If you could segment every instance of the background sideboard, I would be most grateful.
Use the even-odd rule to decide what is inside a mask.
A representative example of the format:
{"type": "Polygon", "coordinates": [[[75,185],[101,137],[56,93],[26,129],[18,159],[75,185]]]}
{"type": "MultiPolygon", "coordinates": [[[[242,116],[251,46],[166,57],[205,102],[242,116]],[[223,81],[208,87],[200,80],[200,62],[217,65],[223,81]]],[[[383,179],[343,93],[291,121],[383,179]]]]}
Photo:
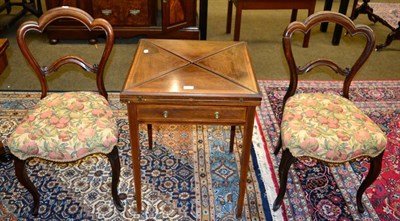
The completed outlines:
{"type": "MultiPolygon", "coordinates": [[[[139,36],[150,38],[168,38],[191,39],[199,39],[200,33],[197,20],[197,0],[46,0],[46,9],[62,6],[71,6],[83,9],[95,18],[103,18],[109,21],[114,29],[115,36],[118,38],[129,38],[139,36]]],[[[64,19],[53,23],[47,28],[48,37],[52,43],[56,43],[60,40],[65,39],[88,39],[95,42],[98,37],[101,37],[99,33],[86,31],[88,30],[77,22],[68,19],[64,19]]]]}

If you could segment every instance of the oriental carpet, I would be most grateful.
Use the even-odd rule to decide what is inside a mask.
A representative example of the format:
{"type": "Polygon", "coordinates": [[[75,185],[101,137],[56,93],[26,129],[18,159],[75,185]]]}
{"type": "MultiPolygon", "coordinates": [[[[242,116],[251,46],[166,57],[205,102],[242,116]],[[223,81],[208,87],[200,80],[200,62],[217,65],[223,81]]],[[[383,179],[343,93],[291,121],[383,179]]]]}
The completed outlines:
{"type": "MultiPolygon", "coordinates": [[[[121,214],[113,207],[110,190],[111,180],[109,164],[105,157],[96,155],[74,163],[64,164],[54,164],[35,159],[29,161],[29,174],[42,196],[38,219],[43,220],[218,220],[235,220],[235,209],[238,192],[238,171],[241,142],[241,130],[237,128],[234,154],[229,154],[229,139],[230,127],[194,125],[154,125],[153,133],[155,144],[152,151],[148,149],[146,128],[142,126],[140,131],[143,204],[143,214],[136,213],[126,111],[126,107],[120,103],[117,93],[110,93],[110,102],[117,116],[120,129],[119,146],[121,165],[121,174],[119,190],[125,209],[121,214]]],[[[361,159],[342,165],[324,165],[312,160],[297,161],[293,164],[289,173],[288,186],[283,205],[277,212],[271,212],[270,208],[278,190],[277,168],[280,160],[280,153],[276,156],[272,153],[278,139],[282,100],[288,85],[288,81],[258,81],[263,98],[262,104],[257,110],[253,139],[253,146],[250,169],[247,180],[247,189],[243,220],[400,220],[400,81],[365,81],[353,82],[350,93],[350,99],[383,128],[388,137],[388,145],[384,157],[381,175],[366,192],[362,198],[367,211],[360,216],[355,205],[355,193],[369,167],[367,159],[361,159]]],[[[34,220],[30,213],[32,197],[16,180],[13,163],[0,163],[0,220],[34,220]]],[[[0,92],[0,133],[2,141],[13,130],[26,111],[31,108],[39,98],[39,93],[15,92],[0,92]]],[[[318,91],[332,93],[340,93],[340,82],[322,81],[307,81],[299,84],[299,92],[318,91]]]]}

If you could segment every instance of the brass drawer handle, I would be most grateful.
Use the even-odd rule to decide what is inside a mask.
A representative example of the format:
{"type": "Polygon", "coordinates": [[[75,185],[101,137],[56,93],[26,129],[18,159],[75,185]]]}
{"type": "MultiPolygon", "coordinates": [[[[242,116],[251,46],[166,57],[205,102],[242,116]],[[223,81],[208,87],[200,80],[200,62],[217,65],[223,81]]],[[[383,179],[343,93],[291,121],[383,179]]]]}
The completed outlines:
{"type": "Polygon", "coordinates": [[[139,14],[140,14],[141,10],[140,12],[140,9],[131,9],[133,10],[129,10],[129,14],[135,16],[139,14]]]}
{"type": "Polygon", "coordinates": [[[168,111],[164,111],[163,113],[163,117],[166,118],[168,118],[168,111]]]}
{"type": "Polygon", "coordinates": [[[112,10],[110,9],[105,9],[101,10],[101,13],[106,16],[108,16],[112,14],[112,10]]]}
{"type": "Polygon", "coordinates": [[[215,119],[219,119],[220,115],[219,117],[219,112],[216,112],[214,113],[215,119]]]}

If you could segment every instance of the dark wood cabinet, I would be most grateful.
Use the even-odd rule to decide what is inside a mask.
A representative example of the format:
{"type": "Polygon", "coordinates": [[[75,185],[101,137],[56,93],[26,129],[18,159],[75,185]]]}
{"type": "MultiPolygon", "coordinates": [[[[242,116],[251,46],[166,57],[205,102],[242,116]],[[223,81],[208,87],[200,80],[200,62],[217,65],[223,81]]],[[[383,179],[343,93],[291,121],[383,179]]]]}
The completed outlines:
{"type": "MultiPolygon", "coordinates": [[[[83,9],[95,18],[103,18],[109,21],[114,29],[115,36],[118,38],[129,38],[138,36],[142,36],[148,38],[165,38],[188,39],[199,39],[200,35],[197,19],[197,0],[46,0],[46,5],[47,9],[62,6],[70,6],[83,9]]],[[[49,38],[53,44],[63,39],[88,39],[95,42],[98,37],[101,37],[100,32],[89,32],[80,24],[74,21],[67,19],[63,19],[52,23],[46,30],[49,38]]]]}

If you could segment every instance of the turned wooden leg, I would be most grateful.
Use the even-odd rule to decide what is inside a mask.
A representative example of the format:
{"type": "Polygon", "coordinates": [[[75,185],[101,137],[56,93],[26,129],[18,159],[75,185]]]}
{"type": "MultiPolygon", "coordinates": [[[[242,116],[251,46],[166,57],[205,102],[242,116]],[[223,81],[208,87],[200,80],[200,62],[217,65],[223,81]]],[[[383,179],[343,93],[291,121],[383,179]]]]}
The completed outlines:
{"type": "Polygon", "coordinates": [[[148,140],[149,145],[149,149],[151,150],[153,146],[152,131],[152,124],[147,124],[148,140]]]}
{"type": "Polygon", "coordinates": [[[120,161],[118,153],[118,149],[115,145],[113,149],[107,156],[111,165],[112,171],[112,195],[114,204],[119,211],[123,211],[124,208],[118,194],[118,186],[120,175],[120,161]]]}
{"type": "Polygon", "coordinates": [[[280,186],[278,195],[274,202],[273,206],[273,210],[276,211],[279,209],[283,201],[284,196],[286,191],[286,187],[287,183],[288,174],[291,164],[297,159],[290,153],[291,152],[287,149],[283,151],[281,161],[279,167],[279,172],[280,186]]]}
{"type": "Polygon", "coordinates": [[[364,1],[358,8],[357,5],[358,1],[356,0],[355,0],[353,4],[353,8],[350,18],[351,20],[355,20],[359,15],[360,14],[368,14],[368,12],[370,8],[368,4],[366,3],[369,3],[364,1]]]}
{"type": "Polygon", "coordinates": [[[379,175],[381,170],[382,160],[384,153],[383,151],[381,154],[376,157],[370,159],[370,168],[368,173],[358,190],[357,193],[356,198],[358,210],[362,214],[365,210],[362,204],[362,196],[364,192],[376,179],[379,175]]]}
{"type": "Polygon", "coordinates": [[[391,44],[393,40],[400,40],[400,21],[399,23],[399,28],[396,29],[387,36],[385,43],[381,44],[376,46],[376,50],[378,51],[386,47],[391,44]]]}
{"type": "Polygon", "coordinates": [[[33,216],[37,216],[39,207],[40,195],[38,191],[31,181],[30,180],[26,172],[26,167],[25,169],[26,164],[26,160],[21,160],[15,157],[14,158],[15,173],[19,182],[30,192],[32,196],[34,201],[34,205],[32,210],[32,214],[33,216]]]}
{"type": "Polygon", "coordinates": [[[22,6],[24,11],[29,12],[37,17],[40,17],[42,14],[42,9],[41,5],[40,0],[37,0],[37,5],[34,0],[30,0],[29,2],[25,1],[22,1],[22,6]]]}
{"type": "Polygon", "coordinates": [[[233,151],[234,144],[235,138],[236,127],[235,126],[231,126],[230,137],[230,153],[234,152],[233,151]]]}

